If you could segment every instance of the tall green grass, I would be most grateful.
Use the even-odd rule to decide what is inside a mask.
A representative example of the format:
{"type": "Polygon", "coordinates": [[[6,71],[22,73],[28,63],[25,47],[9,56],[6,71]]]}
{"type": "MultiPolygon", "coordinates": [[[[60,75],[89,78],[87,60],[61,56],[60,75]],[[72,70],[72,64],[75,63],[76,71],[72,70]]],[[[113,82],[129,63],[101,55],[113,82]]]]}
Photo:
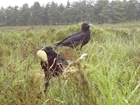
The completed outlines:
{"type": "Polygon", "coordinates": [[[70,69],[74,69],[78,70],[67,78],[57,77],[52,78],[48,91],[45,93],[43,93],[44,89],[44,79],[40,76],[34,74],[42,71],[40,65],[40,60],[36,57],[36,53],[42,46],[47,45],[51,46],[55,43],[61,40],[67,36],[79,30],[80,25],[64,26],[55,27],[53,26],[49,27],[45,27],[40,26],[36,27],[1,27],[0,30],[0,95],[0,103],[3,105],[9,105],[13,104],[18,105],[140,105],[140,32],[139,27],[134,24],[134,28],[132,29],[133,24],[119,25],[91,26],[91,40],[88,44],[83,47],[81,51],[74,50],[70,48],[66,48],[58,49],[58,53],[62,55],[64,58],[74,60],[79,57],[83,53],[87,53],[89,56],[78,65],[70,69]]]}

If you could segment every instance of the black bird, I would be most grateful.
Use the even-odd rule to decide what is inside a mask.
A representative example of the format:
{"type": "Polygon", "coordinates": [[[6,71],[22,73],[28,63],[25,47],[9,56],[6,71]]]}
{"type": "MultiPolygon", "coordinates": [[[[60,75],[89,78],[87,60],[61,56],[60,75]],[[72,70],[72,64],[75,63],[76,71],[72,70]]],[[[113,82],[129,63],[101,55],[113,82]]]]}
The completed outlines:
{"type": "Polygon", "coordinates": [[[67,46],[72,48],[76,48],[80,43],[80,49],[86,44],[89,42],[90,38],[90,28],[89,30],[90,25],[87,23],[83,23],[81,29],[82,30],[74,34],[72,34],[72,35],[67,37],[60,42],[59,42],[53,45],[56,45],[52,48],[57,49],[59,47],[63,46],[67,46]]]}
{"type": "Polygon", "coordinates": [[[41,59],[41,63],[40,61],[41,66],[44,71],[46,81],[45,84],[45,89],[44,91],[45,93],[49,85],[49,81],[52,77],[53,76],[59,76],[59,74],[62,74],[64,67],[68,65],[69,63],[69,62],[56,53],[52,48],[53,47],[48,46],[44,46],[42,49],[37,52],[37,56],[41,59]]]}
{"type": "Polygon", "coordinates": [[[52,48],[53,47],[47,46],[44,47],[40,50],[42,50],[46,53],[47,57],[47,61],[48,59],[47,63],[43,61],[41,61],[41,65],[44,70],[47,71],[49,70],[52,75],[53,76],[60,75],[58,74],[62,73],[65,65],[69,65],[68,64],[67,60],[66,60],[55,52],[52,48]]]}

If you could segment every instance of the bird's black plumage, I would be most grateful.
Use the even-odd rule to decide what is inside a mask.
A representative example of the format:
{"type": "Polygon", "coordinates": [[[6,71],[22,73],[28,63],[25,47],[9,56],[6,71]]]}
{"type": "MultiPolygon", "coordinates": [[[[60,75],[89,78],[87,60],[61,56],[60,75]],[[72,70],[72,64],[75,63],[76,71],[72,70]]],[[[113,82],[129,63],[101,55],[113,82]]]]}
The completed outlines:
{"type": "Polygon", "coordinates": [[[80,43],[81,45],[81,47],[79,48],[81,48],[86,44],[89,42],[90,38],[90,28],[89,30],[90,25],[87,23],[83,23],[82,26],[81,31],[77,32],[78,33],[72,34],[72,35],[67,37],[60,42],[55,44],[53,45],[55,45],[54,48],[55,49],[60,46],[67,46],[72,48],[76,48],[80,43]]]}
{"type": "Polygon", "coordinates": [[[47,63],[42,61],[41,62],[42,69],[44,69],[44,72],[49,71],[50,71],[51,75],[54,76],[58,75],[63,72],[63,67],[66,65],[68,65],[67,61],[55,52],[52,48],[53,47],[47,46],[46,46],[42,48],[43,52],[44,50],[47,55],[48,61],[47,63]]]}
{"type": "Polygon", "coordinates": [[[41,63],[41,66],[44,71],[46,81],[45,84],[45,88],[44,92],[46,92],[48,88],[50,79],[53,77],[51,76],[59,76],[59,74],[62,74],[64,67],[68,65],[68,64],[67,60],[66,60],[56,53],[52,48],[53,47],[48,46],[44,46],[41,50],[45,52],[47,56],[47,61],[41,60],[40,65],[41,63]]]}

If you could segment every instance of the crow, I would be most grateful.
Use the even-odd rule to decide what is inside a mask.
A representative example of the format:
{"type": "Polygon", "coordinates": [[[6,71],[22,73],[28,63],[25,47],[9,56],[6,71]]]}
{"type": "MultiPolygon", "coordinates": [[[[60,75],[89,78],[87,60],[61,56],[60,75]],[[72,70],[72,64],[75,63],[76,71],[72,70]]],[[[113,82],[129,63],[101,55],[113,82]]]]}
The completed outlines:
{"type": "Polygon", "coordinates": [[[40,61],[41,66],[44,71],[46,81],[45,84],[45,88],[44,92],[46,91],[49,85],[49,81],[52,77],[52,76],[56,77],[54,76],[60,76],[58,75],[62,74],[63,71],[65,66],[66,66],[70,63],[69,62],[55,52],[52,48],[53,47],[48,46],[44,46],[42,49],[37,52],[37,56],[41,59],[41,63],[40,61]]]}
{"type": "Polygon", "coordinates": [[[90,28],[89,30],[90,25],[87,23],[82,23],[81,31],[77,32],[78,33],[72,34],[72,35],[67,37],[61,41],[55,44],[54,45],[53,49],[57,49],[59,47],[63,46],[67,46],[72,48],[76,48],[80,43],[80,49],[86,44],[89,42],[90,38],[90,28]]]}
{"type": "Polygon", "coordinates": [[[73,65],[77,64],[79,62],[87,56],[87,54],[82,54],[76,61],[72,61],[64,59],[63,57],[59,55],[54,51],[52,47],[48,46],[44,46],[42,49],[37,52],[37,56],[41,61],[40,63],[43,70],[44,70],[45,80],[45,88],[44,92],[46,92],[48,88],[50,79],[53,77],[61,75],[62,73],[66,74],[67,70],[65,69],[68,68],[73,65]]]}
{"type": "MultiPolygon", "coordinates": [[[[45,68],[45,72],[47,70],[48,72],[48,69],[51,73],[53,77],[54,76],[59,75],[60,72],[61,74],[65,65],[69,65],[68,64],[67,60],[66,60],[55,52],[52,48],[53,47],[48,46],[44,46],[41,50],[44,52],[46,52],[44,53],[48,56],[46,56],[47,58],[47,60],[48,61],[44,62],[46,60],[43,60],[41,61],[41,65],[44,70],[45,68]]],[[[44,59],[46,59],[45,57],[45,56],[42,55],[40,55],[44,57],[44,59]]]]}

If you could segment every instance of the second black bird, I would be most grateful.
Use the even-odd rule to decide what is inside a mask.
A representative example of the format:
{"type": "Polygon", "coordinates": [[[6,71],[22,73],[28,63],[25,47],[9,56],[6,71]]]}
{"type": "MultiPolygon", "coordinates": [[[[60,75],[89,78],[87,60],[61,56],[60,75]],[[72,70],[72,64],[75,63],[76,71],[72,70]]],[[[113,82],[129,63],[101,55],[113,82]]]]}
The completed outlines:
{"type": "Polygon", "coordinates": [[[55,45],[54,48],[54,49],[58,49],[56,48],[63,46],[67,46],[72,48],[76,48],[79,44],[80,45],[80,49],[86,44],[89,42],[90,38],[90,28],[89,30],[90,25],[87,23],[83,23],[81,29],[82,30],[74,34],[72,34],[72,35],[67,37],[61,41],[55,44],[53,45],[55,45]]]}

